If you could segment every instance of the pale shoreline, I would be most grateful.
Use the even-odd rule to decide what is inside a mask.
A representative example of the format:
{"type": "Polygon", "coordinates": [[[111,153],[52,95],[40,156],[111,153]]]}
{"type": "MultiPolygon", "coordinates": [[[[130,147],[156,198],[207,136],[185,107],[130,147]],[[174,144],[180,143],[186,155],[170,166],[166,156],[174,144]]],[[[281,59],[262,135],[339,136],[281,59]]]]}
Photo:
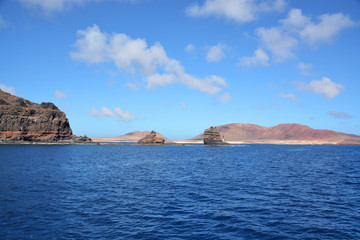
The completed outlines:
{"type": "MultiPolygon", "coordinates": [[[[245,144],[264,144],[271,145],[269,144],[278,145],[358,145],[356,144],[344,144],[340,142],[335,142],[316,140],[246,140],[242,141],[226,141],[227,143],[232,144],[238,145],[245,144]]],[[[135,143],[138,141],[136,140],[122,140],[117,137],[94,137],[92,138],[94,142],[103,143],[107,143],[111,142],[116,143],[135,143]]],[[[173,141],[169,143],[184,144],[203,144],[203,140],[171,140],[173,141]]]]}
{"type": "MultiPolygon", "coordinates": [[[[56,142],[28,142],[24,141],[14,142],[0,142],[0,145],[121,145],[121,143],[126,144],[132,144],[136,145],[137,140],[122,140],[118,138],[114,137],[94,137],[92,142],[84,143],[56,142]]],[[[321,140],[315,141],[317,140],[308,141],[310,140],[246,140],[242,141],[225,141],[233,146],[236,145],[252,145],[256,144],[263,145],[340,145],[355,146],[359,146],[359,144],[346,144],[338,142],[321,141],[321,140]]],[[[175,146],[173,145],[180,146],[190,146],[193,144],[199,145],[203,145],[203,141],[199,140],[174,140],[167,142],[162,146],[166,145],[175,146]]]]}

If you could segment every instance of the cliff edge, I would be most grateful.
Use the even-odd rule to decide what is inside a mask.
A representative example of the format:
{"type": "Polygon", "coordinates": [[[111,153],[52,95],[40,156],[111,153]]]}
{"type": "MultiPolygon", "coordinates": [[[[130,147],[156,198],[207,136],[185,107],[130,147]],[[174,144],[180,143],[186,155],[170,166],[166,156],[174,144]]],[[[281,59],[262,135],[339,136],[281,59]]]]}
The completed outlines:
{"type": "Polygon", "coordinates": [[[86,136],[80,137],[73,135],[69,122],[64,112],[60,111],[53,103],[48,102],[44,102],[40,104],[34,103],[22,98],[14,96],[5,92],[0,89],[0,142],[5,143],[32,142],[66,142],[70,143],[91,142],[93,141],[86,136]]]}

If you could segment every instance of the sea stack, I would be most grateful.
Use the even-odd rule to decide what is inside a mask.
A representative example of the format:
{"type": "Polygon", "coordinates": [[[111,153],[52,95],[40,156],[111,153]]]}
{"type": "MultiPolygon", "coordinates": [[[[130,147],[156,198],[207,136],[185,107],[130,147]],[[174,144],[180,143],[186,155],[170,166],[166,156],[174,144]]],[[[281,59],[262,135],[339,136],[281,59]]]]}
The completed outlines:
{"type": "Polygon", "coordinates": [[[165,139],[161,137],[157,137],[157,133],[155,131],[151,131],[150,133],[143,138],[138,141],[137,144],[144,145],[161,145],[165,144],[165,139]]]}
{"type": "Polygon", "coordinates": [[[34,103],[24,99],[12,95],[1,90],[0,91],[0,142],[5,143],[41,142],[66,142],[70,143],[91,142],[92,140],[86,136],[80,137],[73,135],[69,122],[64,112],[60,111],[53,103],[48,102],[44,102],[40,104],[34,103]]]}
{"type": "Polygon", "coordinates": [[[225,140],[222,138],[221,138],[219,130],[215,127],[211,127],[213,126],[209,127],[211,128],[205,129],[204,133],[203,142],[204,140],[204,145],[214,146],[218,146],[227,145],[229,144],[223,141],[225,140]]]}

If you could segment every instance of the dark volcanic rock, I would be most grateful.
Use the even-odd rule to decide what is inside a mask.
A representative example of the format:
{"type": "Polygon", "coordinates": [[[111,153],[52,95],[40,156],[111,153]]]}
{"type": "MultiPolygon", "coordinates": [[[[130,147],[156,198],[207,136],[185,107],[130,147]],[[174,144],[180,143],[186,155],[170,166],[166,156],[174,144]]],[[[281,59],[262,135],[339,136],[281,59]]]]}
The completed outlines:
{"type": "Polygon", "coordinates": [[[92,140],[86,137],[77,137],[73,134],[68,120],[64,112],[60,111],[53,103],[48,103],[36,104],[22,98],[17,97],[0,90],[0,142],[21,142],[25,141],[36,142],[57,142],[61,141],[66,142],[89,142],[92,140]]]}
{"type": "Polygon", "coordinates": [[[151,133],[150,133],[143,138],[138,141],[137,144],[152,145],[160,145],[165,144],[165,139],[161,137],[157,137],[157,133],[155,131],[151,131],[151,133]]]}
{"type": "Polygon", "coordinates": [[[215,127],[211,127],[213,126],[209,127],[211,128],[205,129],[203,139],[205,145],[216,146],[227,145],[227,143],[222,140],[224,139],[221,138],[219,130],[215,127]]]}

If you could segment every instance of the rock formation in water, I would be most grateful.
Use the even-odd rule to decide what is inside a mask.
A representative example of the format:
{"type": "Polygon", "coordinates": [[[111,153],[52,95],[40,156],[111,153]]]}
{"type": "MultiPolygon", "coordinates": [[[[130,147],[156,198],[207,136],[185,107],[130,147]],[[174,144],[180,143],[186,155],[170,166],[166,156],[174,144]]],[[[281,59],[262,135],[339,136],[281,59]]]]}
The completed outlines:
{"type": "Polygon", "coordinates": [[[71,143],[84,142],[91,142],[92,140],[86,136],[80,137],[73,135],[69,122],[64,112],[60,111],[53,103],[45,102],[38,104],[29,101],[12,95],[1,90],[0,91],[0,142],[67,142],[71,143]]]}
{"type": "Polygon", "coordinates": [[[157,133],[155,131],[151,131],[150,133],[143,138],[138,141],[137,144],[148,145],[160,145],[165,144],[165,139],[161,137],[157,137],[157,133]]]}
{"type": "Polygon", "coordinates": [[[223,139],[224,138],[221,138],[219,130],[215,127],[211,127],[213,126],[209,127],[211,128],[205,129],[203,136],[203,141],[205,145],[216,146],[227,145],[226,141],[225,143],[223,139]]]}

